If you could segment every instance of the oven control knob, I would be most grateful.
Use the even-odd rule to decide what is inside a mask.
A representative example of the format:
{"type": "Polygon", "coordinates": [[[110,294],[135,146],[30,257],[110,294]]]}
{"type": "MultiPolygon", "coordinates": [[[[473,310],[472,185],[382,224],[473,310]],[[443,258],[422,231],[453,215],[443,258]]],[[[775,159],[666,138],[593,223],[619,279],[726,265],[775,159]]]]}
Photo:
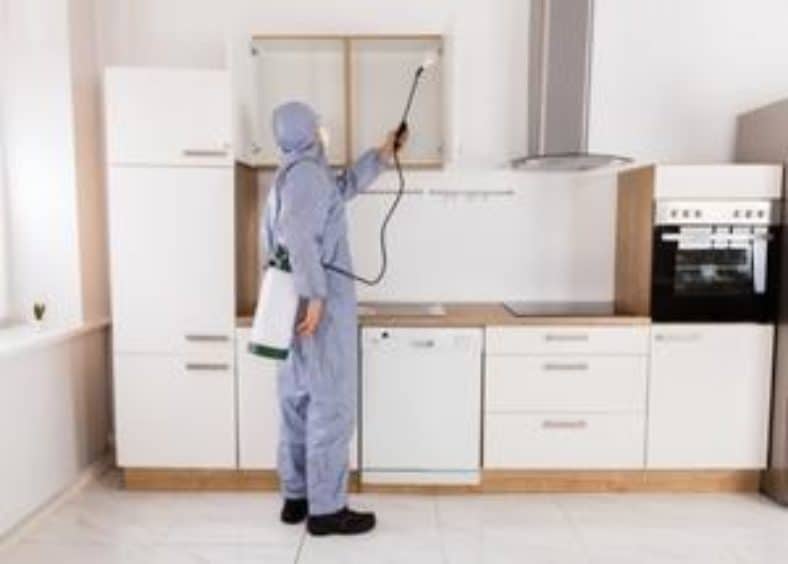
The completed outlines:
{"type": "Polygon", "coordinates": [[[752,218],[753,213],[752,210],[746,210],[745,216],[747,219],[752,218]]]}
{"type": "Polygon", "coordinates": [[[757,213],[758,218],[764,218],[765,216],[765,211],[763,210],[759,210],[757,213]]]}
{"type": "Polygon", "coordinates": [[[684,217],[682,218],[689,218],[689,210],[683,210],[682,216],[684,217]]]}
{"type": "Polygon", "coordinates": [[[695,210],[694,214],[695,218],[701,218],[702,214],[703,213],[699,210],[695,210]]]}
{"type": "Polygon", "coordinates": [[[678,210],[676,209],[672,209],[670,213],[671,217],[675,217],[674,218],[678,216],[678,210]]]}
{"type": "Polygon", "coordinates": [[[740,216],[741,214],[739,209],[733,211],[733,217],[734,219],[738,219],[740,216]]]}

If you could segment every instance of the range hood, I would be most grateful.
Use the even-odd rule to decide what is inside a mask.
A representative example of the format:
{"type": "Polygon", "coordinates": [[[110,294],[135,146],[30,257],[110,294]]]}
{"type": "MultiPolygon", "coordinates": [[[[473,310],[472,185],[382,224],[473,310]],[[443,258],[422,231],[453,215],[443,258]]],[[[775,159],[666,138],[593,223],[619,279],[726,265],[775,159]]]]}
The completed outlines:
{"type": "Polygon", "coordinates": [[[631,159],[623,156],[589,153],[588,148],[588,132],[590,97],[591,53],[593,38],[593,0],[532,0],[529,60],[529,106],[528,110],[529,132],[528,138],[529,154],[511,162],[515,168],[534,170],[581,171],[630,163],[631,159]]]}

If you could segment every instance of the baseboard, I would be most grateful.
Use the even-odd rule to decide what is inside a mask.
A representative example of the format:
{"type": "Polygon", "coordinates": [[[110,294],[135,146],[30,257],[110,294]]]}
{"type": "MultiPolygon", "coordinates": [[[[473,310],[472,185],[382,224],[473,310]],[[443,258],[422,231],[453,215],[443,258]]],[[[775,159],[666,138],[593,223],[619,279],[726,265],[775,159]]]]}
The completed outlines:
{"type": "MultiPolygon", "coordinates": [[[[442,484],[361,484],[358,472],[352,472],[349,487],[352,492],[376,493],[433,494],[510,493],[625,493],[629,492],[696,493],[731,492],[758,492],[761,474],[760,470],[629,471],[542,471],[520,470],[484,470],[479,485],[442,484]]],[[[199,470],[125,469],[124,474],[125,488],[133,490],[210,491],[277,491],[279,487],[276,471],[199,470]]]]}
{"type": "Polygon", "coordinates": [[[757,470],[749,470],[629,471],[553,471],[485,470],[482,482],[482,491],[493,493],[561,493],[599,493],[614,492],[627,493],[631,492],[674,493],[753,492],[758,492],[761,472],[757,470]]]}
{"type": "Polygon", "coordinates": [[[57,494],[45,502],[37,509],[25,517],[13,528],[0,536],[0,552],[17,542],[42,521],[56,511],[82,491],[86,486],[95,481],[112,466],[114,458],[112,452],[107,452],[80,472],[74,481],[57,494]]]}
{"type": "MultiPolygon", "coordinates": [[[[214,470],[164,469],[123,469],[123,481],[126,489],[141,491],[279,491],[279,480],[275,470],[263,470],[247,471],[218,469],[214,470]]],[[[349,483],[349,491],[358,491],[359,478],[357,472],[351,472],[349,483]]]]}

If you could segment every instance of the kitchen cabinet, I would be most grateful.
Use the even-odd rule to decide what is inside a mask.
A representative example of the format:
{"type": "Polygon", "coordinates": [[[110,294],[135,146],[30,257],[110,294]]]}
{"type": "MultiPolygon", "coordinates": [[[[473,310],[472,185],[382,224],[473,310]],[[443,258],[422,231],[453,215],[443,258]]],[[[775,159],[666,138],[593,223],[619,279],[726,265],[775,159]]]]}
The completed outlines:
{"type": "Polygon", "coordinates": [[[600,326],[546,326],[542,327],[488,327],[486,334],[484,467],[492,469],[640,469],[644,468],[649,329],[645,326],[608,327],[600,326]]]}
{"type": "MultiPolygon", "coordinates": [[[[243,470],[274,470],[277,466],[277,450],[279,431],[279,409],[277,391],[277,374],[280,363],[248,353],[248,346],[250,335],[250,328],[238,328],[236,335],[236,357],[238,397],[239,468],[243,470]]],[[[358,468],[358,434],[354,432],[349,451],[349,462],[351,471],[358,468]]]]}
{"type": "Polygon", "coordinates": [[[114,397],[119,465],[126,468],[234,468],[236,464],[236,394],[233,340],[235,320],[234,261],[234,170],[228,142],[231,129],[228,73],[221,71],[113,68],[106,72],[105,107],[108,160],[108,204],[113,330],[114,397]]]}
{"type": "Polygon", "coordinates": [[[234,261],[234,212],[233,171],[229,168],[175,167],[112,167],[109,172],[109,211],[114,348],[116,352],[179,353],[212,344],[218,347],[230,347],[235,322],[234,261]]]}
{"type": "Polygon", "coordinates": [[[153,68],[124,68],[116,67],[105,70],[105,110],[107,159],[110,165],[167,166],[230,166],[234,161],[231,144],[232,134],[230,84],[230,75],[227,71],[153,68]]]}
{"type": "Polygon", "coordinates": [[[766,466],[772,366],[773,326],[750,324],[655,324],[653,328],[651,355],[647,465],[649,469],[760,469],[766,466]]]}
{"type": "Polygon", "coordinates": [[[469,484],[478,483],[480,466],[481,360],[483,334],[481,329],[422,329],[369,327],[362,330],[362,421],[361,478],[363,483],[396,483],[469,484]]]}
{"type": "Polygon", "coordinates": [[[276,163],[279,151],[269,124],[275,108],[281,104],[293,100],[303,101],[311,105],[320,116],[322,125],[328,128],[331,140],[327,157],[330,163],[341,164],[347,160],[345,109],[346,89],[345,44],[343,38],[270,38],[262,37],[254,40],[252,57],[255,63],[252,67],[254,88],[258,94],[253,113],[255,123],[264,126],[255,128],[253,154],[259,155],[267,162],[276,163]]]}
{"type": "Polygon", "coordinates": [[[115,354],[114,359],[114,400],[118,466],[126,468],[234,468],[236,464],[235,431],[235,399],[234,366],[232,354],[219,354],[210,351],[201,353],[193,352],[187,355],[135,354],[115,354]]]}
{"type": "Polygon", "coordinates": [[[399,125],[415,71],[430,57],[437,63],[423,74],[419,91],[414,100],[411,126],[413,133],[401,156],[403,166],[441,167],[444,159],[443,41],[440,35],[303,35],[258,35],[252,38],[251,47],[236,45],[231,49],[235,90],[235,135],[237,156],[251,166],[274,167],[278,162],[278,151],[270,127],[271,114],[277,105],[294,98],[309,103],[319,113],[332,138],[327,156],[333,166],[346,166],[368,148],[379,144],[387,132],[399,125]]]}
{"type": "Polygon", "coordinates": [[[438,65],[425,70],[421,77],[418,92],[414,98],[409,121],[411,135],[400,156],[402,161],[411,165],[433,165],[441,163],[444,151],[443,122],[444,111],[441,64],[442,48],[439,39],[414,37],[407,40],[378,38],[352,40],[351,44],[352,84],[352,128],[353,154],[359,154],[367,148],[378,145],[388,132],[397,126],[402,117],[403,107],[408,95],[414,73],[429,56],[438,65]]]}
{"type": "Polygon", "coordinates": [[[573,470],[606,469],[643,469],[645,414],[578,412],[530,412],[496,413],[486,416],[485,466],[489,468],[573,470]]]}

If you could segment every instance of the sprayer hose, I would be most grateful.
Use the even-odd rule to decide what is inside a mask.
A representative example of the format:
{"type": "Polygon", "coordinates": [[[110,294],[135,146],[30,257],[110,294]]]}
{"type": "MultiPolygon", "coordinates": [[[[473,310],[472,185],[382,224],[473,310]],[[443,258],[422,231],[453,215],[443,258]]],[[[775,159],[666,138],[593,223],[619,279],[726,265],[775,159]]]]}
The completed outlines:
{"type": "Polygon", "coordinates": [[[326,269],[368,286],[374,286],[380,283],[383,279],[387,270],[388,264],[388,255],[386,241],[386,234],[389,223],[401,201],[405,191],[405,181],[399,157],[398,151],[394,151],[393,158],[398,177],[399,185],[397,193],[381,225],[379,235],[379,239],[381,259],[381,266],[378,275],[373,278],[365,278],[341,268],[332,264],[323,264],[326,269]]]}

